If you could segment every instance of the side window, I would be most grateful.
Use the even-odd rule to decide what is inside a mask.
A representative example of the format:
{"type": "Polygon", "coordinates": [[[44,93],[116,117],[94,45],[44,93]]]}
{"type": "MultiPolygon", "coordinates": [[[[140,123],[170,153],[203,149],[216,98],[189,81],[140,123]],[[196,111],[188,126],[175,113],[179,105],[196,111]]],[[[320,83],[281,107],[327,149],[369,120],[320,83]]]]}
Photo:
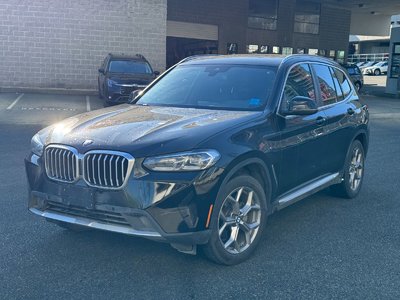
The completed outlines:
{"type": "Polygon", "coordinates": [[[308,64],[301,64],[296,66],[291,69],[286,82],[284,89],[284,98],[282,102],[282,109],[286,110],[291,99],[297,96],[301,96],[310,98],[316,100],[314,84],[313,79],[310,68],[308,64]]]}
{"type": "Polygon", "coordinates": [[[322,99],[323,105],[327,105],[335,103],[337,100],[337,96],[334,82],[331,74],[330,69],[328,66],[318,64],[314,64],[313,67],[315,71],[319,85],[322,99]]]}
{"type": "Polygon", "coordinates": [[[334,69],[334,70],[336,77],[338,80],[340,85],[343,92],[343,98],[346,98],[352,91],[352,90],[351,86],[344,73],[341,71],[335,68],[334,69]]]}
{"type": "Polygon", "coordinates": [[[344,100],[344,97],[343,92],[341,86],[341,85],[337,76],[334,68],[330,68],[334,83],[337,95],[338,102],[344,100]]]}

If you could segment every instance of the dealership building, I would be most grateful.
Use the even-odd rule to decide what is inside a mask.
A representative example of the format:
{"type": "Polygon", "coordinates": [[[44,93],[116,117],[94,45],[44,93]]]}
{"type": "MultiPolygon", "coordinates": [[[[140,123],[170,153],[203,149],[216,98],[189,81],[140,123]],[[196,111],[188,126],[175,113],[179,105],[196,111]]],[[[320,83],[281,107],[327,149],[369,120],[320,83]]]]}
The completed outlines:
{"type": "Polygon", "coordinates": [[[322,55],[340,61],[346,61],[350,33],[361,34],[372,18],[384,29],[386,20],[390,26],[390,15],[395,11],[400,11],[400,4],[395,0],[374,1],[376,8],[369,4],[354,6],[352,1],[328,0],[146,0],[34,0],[11,0],[0,2],[0,88],[52,88],[95,89],[97,85],[97,70],[107,53],[142,54],[148,59],[154,70],[161,71],[190,55],[205,54],[219,54],[254,53],[279,54],[305,53],[322,55]],[[374,13],[378,9],[386,11],[374,13]]]}

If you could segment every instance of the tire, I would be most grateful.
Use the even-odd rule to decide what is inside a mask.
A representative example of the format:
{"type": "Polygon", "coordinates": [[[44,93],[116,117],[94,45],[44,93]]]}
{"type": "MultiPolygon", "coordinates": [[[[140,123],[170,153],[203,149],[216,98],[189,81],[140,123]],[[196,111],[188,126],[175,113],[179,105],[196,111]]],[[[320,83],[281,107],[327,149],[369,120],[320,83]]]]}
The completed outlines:
{"type": "Polygon", "coordinates": [[[223,186],[219,190],[213,211],[210,227],[212,232],[209,242],[203,248],[204,254],[210,259],[219,264],[230,265],[238,264],[249,258],[255,249],[260,240],[266,223],[267,215],[267,199],[263,188],[259,182],[251,176],[247,175],[241,175],[232,179],[223,186]],[[247,202],[252,191],[251,204],[247,202]]]}
{"type": "Polygon", "coordinates": [[[60,221],[48,219],[45,219],[49,222],[55,224],[64,229],[76,232],[80,232],[87,231],[91,230],[91,229],[84,226],[76,225],[77,224],[72,224],[60,221]]]}
{"type": "Polygon", "coordinates": [[[361,89],[361,83],[359,82],[357,82],[354,84],[357,91],[360,91],[361,89]]]}
{"type": "Polygon", "coordinates": [[[376,76],[381,75],[381,73],[380,69],[375,69],[374,74],[376,76]]]}
{"type": "Polygon", "coordinates": [[[364,176],[365,158],[365,152],[363,146],[359,140],[354,140],[349,150],[346,159],[344,169],[343,180],[340,184],[332,186],[331,189],[335,195],[341,197],[349,199],[355,198],[358,194],[361,188],[364,176]]]}

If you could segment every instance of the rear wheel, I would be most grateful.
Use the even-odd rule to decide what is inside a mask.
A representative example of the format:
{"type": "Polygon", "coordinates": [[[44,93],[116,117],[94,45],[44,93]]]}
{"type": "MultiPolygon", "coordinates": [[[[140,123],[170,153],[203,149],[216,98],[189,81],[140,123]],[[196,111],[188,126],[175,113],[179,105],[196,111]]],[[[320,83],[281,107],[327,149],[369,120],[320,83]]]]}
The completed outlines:
{"type": "Polygon", "coordinates": [[[214,209],[211,225],[212,232],[210,240],[208,244],[204,246],[204,252],[208,258],[218,263],[228,265],[237,264],[247,259],[255,249],[260,240],[266,221],[266,198],[264,190],[259,182],[251,176],[247,175],[241,175],[234,178],[221,188],[218,194],[214,209]]]}
{"type": "Polygon", "coordinates": [[[379,76],[377,75],[381,75],[381,73],[380,69],[376,69],[374,72],[374,75],[379,76]]]}
{"type": "Polygon", "coordinates": [[[346,198],[350,199],[356,197],[360,191],[363,180],[364,174],[364,170],[365,154],[364,149],[360,141],[355,140],[352,144],[349,150],[345,163],[343,181],[339,184],[331,187],[336,195],[346,198]]]}

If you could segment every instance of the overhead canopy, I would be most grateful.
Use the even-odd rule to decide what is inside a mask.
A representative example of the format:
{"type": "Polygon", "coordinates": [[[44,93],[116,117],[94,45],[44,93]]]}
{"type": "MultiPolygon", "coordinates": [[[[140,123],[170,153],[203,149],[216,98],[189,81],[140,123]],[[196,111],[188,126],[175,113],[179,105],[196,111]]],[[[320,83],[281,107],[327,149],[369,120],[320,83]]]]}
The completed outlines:
{"type": "Polygon", "coordinates": [[[352,14],[350,33],[353,35],[380,36],[386,36],[390,35],[390,19],[392,15],[400,14],[400,0],[319,0],[319,2],[327,4],[339,8],[351,10],[352,14]]]}

